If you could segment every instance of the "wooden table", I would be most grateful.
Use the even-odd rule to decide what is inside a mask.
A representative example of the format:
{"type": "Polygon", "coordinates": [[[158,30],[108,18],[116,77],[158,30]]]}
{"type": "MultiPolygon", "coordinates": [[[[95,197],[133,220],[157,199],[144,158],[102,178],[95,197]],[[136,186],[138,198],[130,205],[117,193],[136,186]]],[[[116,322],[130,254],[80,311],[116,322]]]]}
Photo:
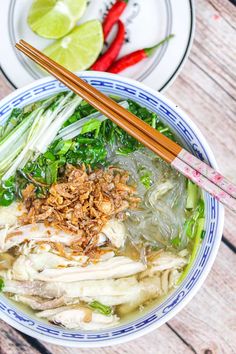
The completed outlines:
{"type": "MultiPolygon", "coordinates": [[[[223,238],[216,261],[204,285],[191,302],[176,317],[160,328],[141,338],[122,345],[98,349],[68,349],[41,342],[20,333],[1,321],[0,326],[0,354],[39,354],[103,354],[170,354],[175,353],[180,354],[191,353],[218,354],[223,353],[227,354],[236,353],[236,306],[235,295],[236,283],[235,279],[236,271],[236,265],[234,256],[236,241],[236,215],[227,211],[223,238]]],[[[197,24],[194,44],[189,58],[179,77],[166,93],[174,102],[184,109],[195,123],[199,126],[209,142],[214,152],[222,172],[236,183],[236,104],[235,99],[236,75],[236,30],[236,8],[233,4],[235,0],[196,0],[196,10],[197,24]]],[[[1,76],[0,79],[0,98],[5,96],[12,90],[1,76]]]]}

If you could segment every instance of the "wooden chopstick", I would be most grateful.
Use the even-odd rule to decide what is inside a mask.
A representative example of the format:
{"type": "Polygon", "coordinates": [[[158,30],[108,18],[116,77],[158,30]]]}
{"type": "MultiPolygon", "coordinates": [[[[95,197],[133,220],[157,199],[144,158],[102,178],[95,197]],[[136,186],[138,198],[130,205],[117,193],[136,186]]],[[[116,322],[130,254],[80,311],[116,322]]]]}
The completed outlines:
{"type": "Polygon", "coordinates": [[[85,90],[90,93],[93,97],[109,107],[121,117],[122,117],[133,125],[135,125],[142,131],[149,136],[154,140],[156,140],[158,144],[162,145],[173,154],[177,156],[182,149],[180,146],[156,130],[133,114],[112,100],[104,94],[96,89],[62,66],[54,61],[32,46],[23,40],[18,41],[23,47],[36,54],[41,59],[46,63],[46,62],[51,66],[57,69],[62,75],[67,77],[77,85],[78,85],[85,90]]]}
{"type": "Polygon", "coordinates": [[[236,199],[236,187],[227,179],[218,172],[202,161],[197,158],[186,150],[156,130],[146,123],[141,120],[133,114],[117,104],[105,95],[99,91],[59,64],[58,64],[28,43],[23,40],[20,40],[20,44],[34,53],[40,58],[52,66],[57,68],[58,72],[67,77],[77,85],[87,91],[98,100],[109,107],[121,117],[122,116],[133,125],[157,142],[159,144],[165,147],[165,149],[171,152],[172,156],[168,156],[174,161],[174,158],[177,157],[186,163],[222,189],[236,199]]]}
{"type": "MultiPolygon", "coordinates": [[[[123,129],[161,157],[175,168],[229,207],[236,211],[236,200],[228,193],[223,190],[219,186],[203,175],[196,169],[187,164],[184,160],[185,159],[192,163],[197,164],[199,170],[203,169],[201,164],[208,166],[180,147],[180,146],[158,132],[147,124],[103,94],[79,78],[75,75],[47,57],[24,41],[20,41],[20,43],[15,46],[24,53],[71,89],[112,120],[123,129]],[[160,143],[158,139],[159,134],[161,136],[160,143]],[[180,160],[179,155],[181,155],[184,159],[180,160]],[[168,149],[166,147],[167,143],[168,149]]],[[[212,169],[214,176],[222,176],[212,169]]],[[[234,185],[230,184],[232,190],[236,189],[234,185]]],[[[209,174],[204,165],[204,172],[209,174]]],[[[222,185],[225,187],[225,183],[222,185]]]]}
{"type": "Polygon", "coordinates": [[[48,63],[44,63],[43,59],[42,59],[36,55],[20,45],[16,45],[16,47],[41,66],[64,84],[74,92],[80,96],[109,118],[115,123],[128,132],[132,136],[137,139],[137,135],[139,135],[139,141],[147,147],[163,158],[166,162],[171,163],[175,157],[172,153],[168,151],[161,145],[157,143],[143,133],[137,128],[128,122],[127,122],[109,107],[108,107],[101,102],[94,99],[94,97],[89,93],[81,88],[69,79],[56,71],[56,69],[51,67],[48,63]]]}

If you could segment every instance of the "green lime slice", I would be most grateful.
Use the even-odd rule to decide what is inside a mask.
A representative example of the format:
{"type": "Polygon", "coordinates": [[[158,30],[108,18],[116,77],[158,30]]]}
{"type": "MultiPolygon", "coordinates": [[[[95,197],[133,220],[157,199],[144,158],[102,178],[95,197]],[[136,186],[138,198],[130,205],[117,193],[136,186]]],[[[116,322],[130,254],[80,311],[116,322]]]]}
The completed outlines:
{"type": "Polygon", "coordinates": [[[43,37],[53,39],[57,39],[62,37],[71,31],[80,17],[83,15],[86,8],[86,0],[34,0],[30,9],[27,20],[29,25],[34,32],[43,37]]]}
{"type": "Polygon", "coordinates": [[[48,56],[71,71],[78,71],[87,69],[94,63],[101,51],[103,46],[103,32],[101,23],[97,20],[92,20],[85,23],[77,27],[66,36],[62,39],[56,41],[44,49],[43,52],[48,56]]]}

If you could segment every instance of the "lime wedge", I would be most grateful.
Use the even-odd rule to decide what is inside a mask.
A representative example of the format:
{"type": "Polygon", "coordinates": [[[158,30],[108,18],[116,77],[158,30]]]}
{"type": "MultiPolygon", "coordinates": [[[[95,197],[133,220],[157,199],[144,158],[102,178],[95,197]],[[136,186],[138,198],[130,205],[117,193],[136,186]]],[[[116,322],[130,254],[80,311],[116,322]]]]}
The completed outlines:
{"type": "Polygon", "coordinates": [[[86,8],[86,0],[34,0],[30,9],[27,20],[29,25],[34,32],[43,37],[52,39],[56,39],[60,38],[68,33],[72,30],[78,20],[83,14],[86,8]]]}
{"type": "Polygon", "coordinates": [[[103,46],[103,32],[101,23],[97,20],[92,20],[85,23],[77,27],[66,36],[62,39],[56,41],[44,49],[43,52],[48,56],[71,71],[78,71],[87,69],[94,63],[101,51],[103,46]]]}

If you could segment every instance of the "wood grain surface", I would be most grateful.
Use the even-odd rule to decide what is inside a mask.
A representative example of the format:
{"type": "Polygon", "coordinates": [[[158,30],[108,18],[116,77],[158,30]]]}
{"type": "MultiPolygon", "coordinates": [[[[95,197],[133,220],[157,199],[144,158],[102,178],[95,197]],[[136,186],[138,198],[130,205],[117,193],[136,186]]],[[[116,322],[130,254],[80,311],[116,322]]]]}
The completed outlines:
{"type": "MultiPolygon", "coordinates": [[[[0,326],[0,354],[36,353],[49,354],[173,354],[197,353],[202,354],[236,354],[236,307],[235,303],[236,273],[235,251],[236,247],[236,216],[227,211],[226,216],[223,240],[215,262],[206,282],[194,298],[176,317],[160,328],[139,339],[120,345],[98,349],[74,349],[64,348],[41,342],[20,333],[1,321],[0,326]]],[[[172,86],[167,90],[166,95],[187,112],[189,116],[200,128],[214,151],[220,169],[225,175],[236,183],[236,97],[236,8],[233,1],[225,0],[196,0],[196,30],[194,43],[190,56],[181,73],[172,86]]],[[[0,98],[4,97],[13,90],[2,75],[0,81],[0,98]]]]}

